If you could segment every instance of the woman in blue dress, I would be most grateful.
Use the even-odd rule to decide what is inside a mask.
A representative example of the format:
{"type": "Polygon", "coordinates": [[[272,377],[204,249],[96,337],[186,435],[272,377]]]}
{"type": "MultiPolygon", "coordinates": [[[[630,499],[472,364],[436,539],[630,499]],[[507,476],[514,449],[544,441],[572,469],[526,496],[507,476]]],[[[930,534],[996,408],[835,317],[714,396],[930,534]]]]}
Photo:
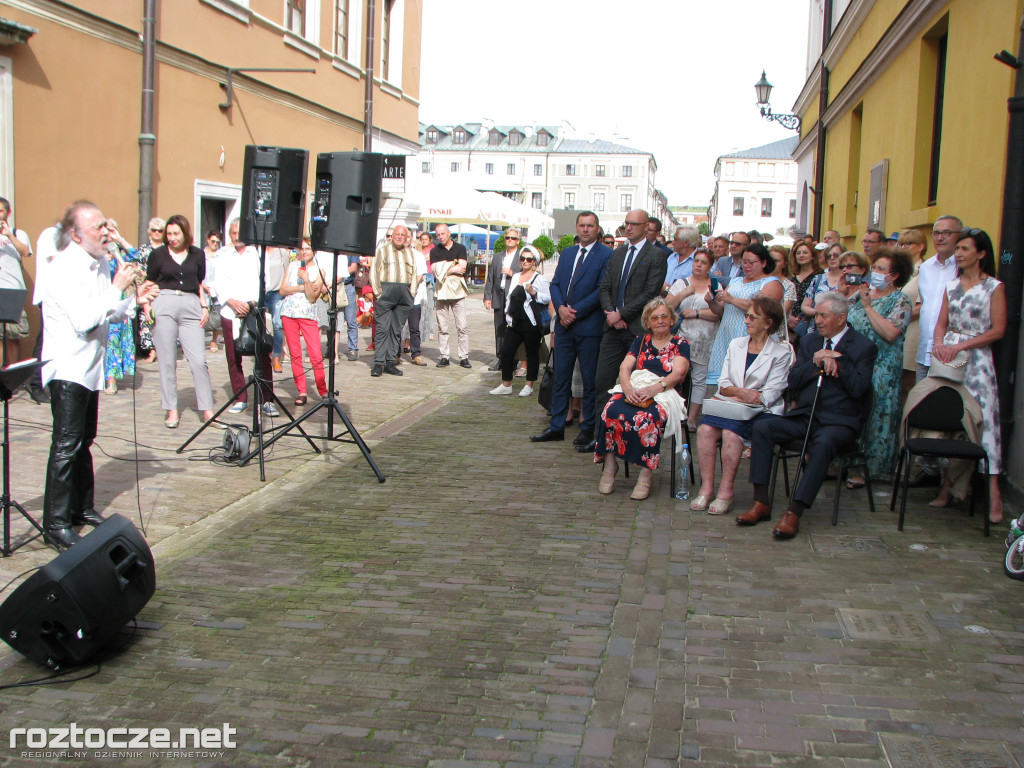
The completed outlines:
{"type": "Polygon", "coordinates": [[[649,331],[636,338],[620,366],[618,392],[609,400],[597,425],[595,462],[605,464],[598,490],[603,494],[612,493],[618,468],[616,456],[642,467],[631,498],[638,500],[648,498],[653,470],[659,466],[661,439],[675,402],[677,424],[687,415],[679,390],[689,372],[689,344],[670,332],[676,320],[675,312],[659,297],[646,304],[641,317],[642,326],[649,331]],[[660,397],[661,403],[654,398],[668,392],[670,398],[660,397]]]}

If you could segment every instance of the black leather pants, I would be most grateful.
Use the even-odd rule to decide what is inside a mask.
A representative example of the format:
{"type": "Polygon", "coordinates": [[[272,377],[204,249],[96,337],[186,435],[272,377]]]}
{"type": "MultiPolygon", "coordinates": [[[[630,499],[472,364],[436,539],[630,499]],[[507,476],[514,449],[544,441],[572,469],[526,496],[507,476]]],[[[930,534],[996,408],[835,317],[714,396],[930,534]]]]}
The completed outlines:
{"type": "Polygon", "coordinates": [[[43,507],[44,529],[70,528],[72,513],[94,508],[94,474],[90,448],[97,432],[98,412],[98,393],[76,383],[54,379],[49,385],[53,423],[52,439],[48,462],[43,507]]]}

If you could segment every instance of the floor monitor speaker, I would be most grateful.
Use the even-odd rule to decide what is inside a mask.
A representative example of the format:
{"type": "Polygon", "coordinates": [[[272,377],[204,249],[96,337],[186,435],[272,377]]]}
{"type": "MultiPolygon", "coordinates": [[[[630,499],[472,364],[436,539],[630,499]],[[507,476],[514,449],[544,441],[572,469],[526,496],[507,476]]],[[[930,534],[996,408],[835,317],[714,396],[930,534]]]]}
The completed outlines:
{"type": "Polygon", "coordinates": [[[155,590],[155,570],[152,554],[144,538],[127,518],[114,514],[72,546],[27,579],[0,606],[0,638],[17,651],[36,662],[54,670],[82,665],[99,650],[147,604],[155,590]]]}
{"type": "Polygon", "coordinates": [[[244,159],[240,237],[244,243],[256,245],[263,244],[299,248],[304,229],[305,189],[308,161],[308,151],[300,149],[246,145],[244,159]]]}
{"type": "Polygon", "coordinates": [[[378,153],[352,152],[319,153],[317,157],[314,197],[312,204],[310,231],[314,250],[337,251],[371,256],[375,253],[383,169],[383,155],[378,153]]]}

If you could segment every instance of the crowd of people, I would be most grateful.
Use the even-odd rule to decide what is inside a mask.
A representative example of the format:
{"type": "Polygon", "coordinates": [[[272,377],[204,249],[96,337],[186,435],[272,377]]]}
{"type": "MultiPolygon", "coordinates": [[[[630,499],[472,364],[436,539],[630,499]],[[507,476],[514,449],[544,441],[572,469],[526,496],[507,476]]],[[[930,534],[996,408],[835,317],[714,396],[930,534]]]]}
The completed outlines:
{"type": "MultiPolygon", "coordinates": [[[[790,505],[772,533],[790,538],[830,470],[832,457],[868,430],[867,471],[871,480],[890,477],[896,461],[903,404],[909,390],[928,376],[933,360],[964,369],[962,394],[977,401],[985,417],[981,441],[989,456],[990,520],[1002,517],[1000,424],[991,346],[1006,330],[1006,301],[988,234],[947,215],[935,220],[930,258],[925,236],[913,229],[889,235],[870,229],[862,239],[863,251],[846,250],[833,230],[819,242],[801,237],[790,248],[765,242],[757,231],[703,238],[694,227],[679,227],[667,248],[659,221],[633,209],[616,235],[603,232],[596,212],[577,214],[575,243],[563,251],[550,281],[538,268],[542,257],[514,228],[505,232],[506,251],[495,254],[484,282],[484,308],[494,313],[495,395],[513,394],[513,375],[524,375],[523,397],[534,394],[543,339],[548,338],[554,365],[549,423],[531,442],[563,441],[568,424],[579,424],[573,447],[603,466],[598,491],[613,493],[620,459],[641,468],[630,498],[647,498],[665,437],[676,437],[683,423],[696,438],[701,481],[691,509],[724,515],[733,507],[739,462],[749,456],[754,502],[736,521],[747,526],[771,517],[768,476],[774,444],[806,433],[813,448],[790,505]],[[719,451],[722,471],[714,488],[719,451]],[[820,397],[811,423],[811,401],[820,397]]],[[[34,302],[41,307],[42,326],[35,357],[51,360],[27,389],[36,402],[52,401],[54,431],[44,504],[44,526],[51,541],[65,547],[78,539],[72,526],[101,520],[92,506],[90,444],[95,431],[96,393],[117,394],[117,380],[133,374],[136,358],[156,362],[167,429],[180,424],[177,378],[178,349],[191,370],[199,418],[215,427],[213,388],[205,355],[223,342],[236,415],[249,407],[244,359],[235,346],[260,298],[260,253],[240,237],[240,221],[230,222],[227,240],[215,229],[198,246],[186,216],[149,221],[149,242],[136,249],[93,204],[80,200],[40,236],[34,254],[27,234],[8,225],[12,206],[0,197],[0,287],[24,287],[21,261],[37,256],[34,302]],[[87,308],[67,283],[67,275],[85,276],[95,305],[87,308]]],[[[431,234],[396,225],[371,257],[316,253],[308,237],[297,251],[267,248],[263,292],[275,340],[258,363],[264,413],[276,417],[272,378],[287,350],[298,407],[309,402],[306,375],[311,371],[318,396],[328,396],[321,336],[331,314],[338,316],[337,359],[358,360],[359,327],[371,327],[372,376],[402,375],[402,358],[423,367],[422,337],[437,332],[437,365],[470,368],[467,314],[468,254],[443,223],[431,234]]],[[[940,487],[936,507],[964,497],[965,485],[924,464],[911,483],[940,487]]],[[[26,314],[6,325],[8,362],[29,333],[26,314]]],[[[850,473],[848,488],[864,486],[866,477],[850,473]]]]}

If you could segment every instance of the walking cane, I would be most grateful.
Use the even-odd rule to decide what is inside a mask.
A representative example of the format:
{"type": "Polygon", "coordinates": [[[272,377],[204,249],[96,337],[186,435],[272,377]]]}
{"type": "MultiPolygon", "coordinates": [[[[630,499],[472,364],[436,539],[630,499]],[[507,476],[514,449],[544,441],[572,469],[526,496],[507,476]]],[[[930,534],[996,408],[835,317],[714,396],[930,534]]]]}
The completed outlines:
{"type": "Polygon", "coordinates": [[[806,453],[811,431],[813,428],[813,421],[824,377],[824,371],[822,368],[819,373],[811,409],[808,426],[805,434],[792,486],[792,490],[790,498],[790,506],[795,496],[802,471],[806,461],[806,453]]]}

